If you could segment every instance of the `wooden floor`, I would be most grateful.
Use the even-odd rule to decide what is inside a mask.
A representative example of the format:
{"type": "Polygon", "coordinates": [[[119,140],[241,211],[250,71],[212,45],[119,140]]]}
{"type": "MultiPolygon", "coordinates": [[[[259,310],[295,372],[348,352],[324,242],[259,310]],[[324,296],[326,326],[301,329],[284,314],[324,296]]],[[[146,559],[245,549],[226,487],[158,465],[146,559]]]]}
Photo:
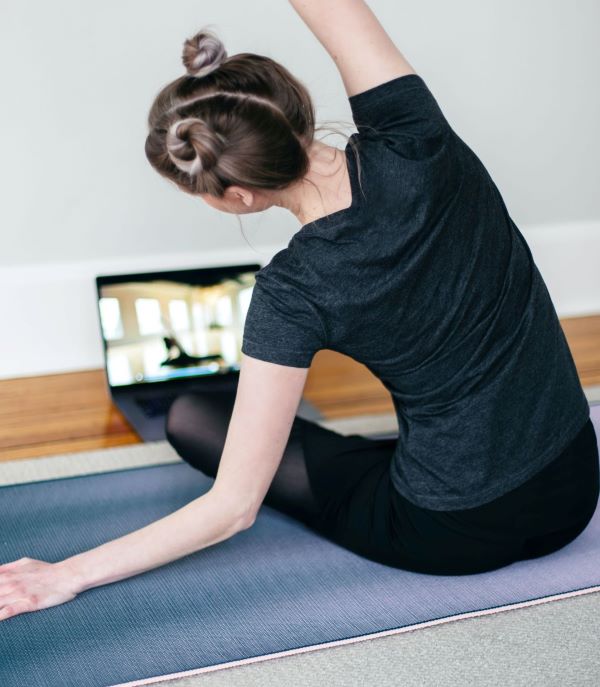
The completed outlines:
{"type": "MultiPolygon", "coordinates": [[[[129,444],[140,443],[139,438],[110,400],[102,369],[53,375],[0,380],[0,461],[52,455],[129,444]]],[[[371,413],[394,412],[388,391],[364,366],[347,357],[331,351],[320,351],[315,357],[308,378],[304,396],[328,419],[371,413]]],[[[583,386],[600,385],[600,315],[560,320],[570,346],[583,386]]]]}

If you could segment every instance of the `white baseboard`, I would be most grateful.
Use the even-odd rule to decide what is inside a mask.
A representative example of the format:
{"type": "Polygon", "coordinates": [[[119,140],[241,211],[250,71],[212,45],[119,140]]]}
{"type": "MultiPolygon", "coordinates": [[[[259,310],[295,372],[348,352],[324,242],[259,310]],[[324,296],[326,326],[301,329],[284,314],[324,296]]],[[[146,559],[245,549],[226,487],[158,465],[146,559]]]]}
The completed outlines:
{"type": "Polygon", "coordinates": [[[95,276],[99,275],[120,274],[234,264],[265,264],[282,245],[256,248],[198,253],[185,253],[92,260],[79,262],[25,265],[0,269],[0,320],[2,331],[0,338],[0,379],[50,374],[102,368],[104,364],[96,300],[95,276]]]}
{"type": "Polygon", "coordinates": [[[600,314],[600,220],[594,221],[529,226],[520,229],[530,248],[536,263],[544,279],[558,314],[561,318],[600,314]]]}
{"type": "MultiPolygon", "coordinates": [[[[104,365],[96,305],[95,276],[99,274],[130,273],[156,270],[243,263],[265,264],[282,245],[260,247],[260,254],[250,248],[233,251],[93,260],[75,263],[24,265],[0,269],[0,321],[3,327],[0,342],[0,379],[49,374],[99,368],[104,365]]],[[[520,227],[530,247],[560,317],[580,316],[600,313],[600,221],[520,227]]]]}

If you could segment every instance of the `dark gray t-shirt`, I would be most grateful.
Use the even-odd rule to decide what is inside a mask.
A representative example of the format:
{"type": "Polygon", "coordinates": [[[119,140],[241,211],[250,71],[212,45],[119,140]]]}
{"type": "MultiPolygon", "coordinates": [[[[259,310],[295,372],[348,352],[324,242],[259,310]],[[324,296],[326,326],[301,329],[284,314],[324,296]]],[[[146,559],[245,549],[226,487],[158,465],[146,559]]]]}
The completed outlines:
{"type": "Polygon", "coordinates": [[[333,349],[364,363],[389,389],[398,416],[399,436],[390,470],[394,488],[417,506],[434,510],[460,510],[484,504],[519,486],[559,455],[589,418],[589,406],[549,293],[523,237],[509,215],[499,192],[480,160],[450,126],[422,78],[413,74],[394,79],[348,98],[358,132],[350,138],[358,145],[361,191],[356,160],[349,142],[345,149],[352,187],[352,205],[303,226],[257,275],[244,330],[242,352],[252,357],[294,367],[308,367],[319,349],[333,349]]]}

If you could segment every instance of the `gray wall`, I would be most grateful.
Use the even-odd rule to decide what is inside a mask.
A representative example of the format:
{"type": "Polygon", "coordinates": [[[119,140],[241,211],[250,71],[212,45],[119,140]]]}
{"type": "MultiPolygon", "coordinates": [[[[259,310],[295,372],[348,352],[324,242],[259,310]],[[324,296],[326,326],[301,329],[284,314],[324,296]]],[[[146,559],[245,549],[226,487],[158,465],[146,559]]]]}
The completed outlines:
{"type": "MultiPolygon", "coordinates": [[[[144,158],[145,118],[154,95],[163,84],[181,74],[180,52],[183,39],[208,23],[219,32],[231,54],[243,51],[263,53],[282,62],[311,89],[320,119],[350,119],[350,111],[336,67],[287,2],[280,0],[232,0],[216,3],[182,0],[175,3],[135,0],[104,3],[71,0],[2,2],[0,21],[0,73],[2,88],[0,147],[2,151],[0,221],[2,244],[0,266],[58,262],[233,248],[246,245],[235,216],[225,215],[180,192],[152,170],[144,158]]],[[[480,156],[497,183],[517,225],[600,219],[598,159],[600,155],[600,44],[596,38],[600,20],[600,3],[596,0],[421,0],[412,3],[373,0],[369,3],[395,41],[429,85],[455,129],[480,156]]],[[[284,243],[298,226],[293,215],[279,209],[243,218],[246,236],[253,245],[284,243]]],[[[342,146],[344,141],[334,136],[327,141],[342,146]]]]}

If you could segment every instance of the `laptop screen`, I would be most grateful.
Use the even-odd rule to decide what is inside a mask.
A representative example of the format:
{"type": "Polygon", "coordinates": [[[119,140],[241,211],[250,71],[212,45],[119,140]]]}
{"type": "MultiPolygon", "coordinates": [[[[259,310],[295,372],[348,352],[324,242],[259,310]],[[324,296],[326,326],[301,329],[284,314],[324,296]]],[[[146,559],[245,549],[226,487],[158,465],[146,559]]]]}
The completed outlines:
{"type": "Polygon", "coordinates": [[[178,270],[139,274],[98,276],[96,280],[100,326],[104,347],[106,373],[109,386],[116,387],[161,382],[178,379],[239,372],[243,328],[255,280],[254,276],[260,264],[178,270]]]}

